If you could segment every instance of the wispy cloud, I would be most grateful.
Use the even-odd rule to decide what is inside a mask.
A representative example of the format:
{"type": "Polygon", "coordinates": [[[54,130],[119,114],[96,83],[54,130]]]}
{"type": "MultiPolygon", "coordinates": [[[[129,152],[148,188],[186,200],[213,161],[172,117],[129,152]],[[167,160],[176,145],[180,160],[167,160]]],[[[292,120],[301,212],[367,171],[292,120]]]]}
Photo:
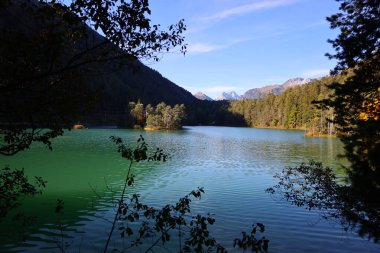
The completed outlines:
{"type": "Polygon", "coordinates": [[[276,37],[280,36],[284,34],[283,32],[275,32],[275,33],[257,36],[249,37],[245,37],[228,39],[224,44],[199,43],[189,44],[187,48],[187,52],[191,54],[191,53],[196,54],[207,53],[219,50],[221,50],[234,46],[234,45],[243,43],[254,40],[261,39],[276,37]]]}
{"type": "Polygon", "coordinates": [[[316,69],[312,70],[308,70],[303,72],[302,75],[302,76],[309,77],[318,77],[322,76],[327,75],[331,72],[330,71],[329,69],[316,69]]]}
{"type": "Polygon", "coordinates": [[[227,46],[217,45],[216,45],[201,43],[197,43],[193,44],[190,44],[187,49],[188,53],[206,53],[222,49],[227,46]]]}
{"type": "Polygon", "coordinates": [[[221,11],[210,16],[202,18],[205,21],[210,21],[214,20],[215,21],[224,19],[233,16],[246,14],[268,9],[271,9],[292,4],[296,2],[298,2],[298,0],[259,0],[261,1],[256,1],[252,3],[235,7],[221,11]]]}

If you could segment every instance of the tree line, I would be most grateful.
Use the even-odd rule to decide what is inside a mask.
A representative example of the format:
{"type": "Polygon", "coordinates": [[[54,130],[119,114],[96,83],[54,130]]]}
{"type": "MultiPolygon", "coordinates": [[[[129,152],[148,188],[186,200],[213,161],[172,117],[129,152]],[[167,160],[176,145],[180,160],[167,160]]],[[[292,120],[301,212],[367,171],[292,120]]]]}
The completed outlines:
{"type": "Polygon", "coordinates": [[[314,102],[328,98],[332,92],[328,87],[332,82],[343,82],[345,77],[338,75],[336,76],[327,76],[302,86],[291,87],[278,95],[269,94],[260,99],[250,100],[236,100],[230,102],[229,111],[234,114],[238,114],[243,116],[247,126],[252,127],[266,127],[292,129],[305,129],[308,135],[315,136],[328,135],[332,135],[336,134],[336,128],[332,121],[335,116],[333,108],[322,107],[314,102]]]}

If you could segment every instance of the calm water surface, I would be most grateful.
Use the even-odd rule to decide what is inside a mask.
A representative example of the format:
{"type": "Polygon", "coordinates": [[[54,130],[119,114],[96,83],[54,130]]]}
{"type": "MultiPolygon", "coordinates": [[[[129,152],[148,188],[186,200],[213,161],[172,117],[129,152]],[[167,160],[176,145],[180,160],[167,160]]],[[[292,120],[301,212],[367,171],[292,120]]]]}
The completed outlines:
{"type": "MultiPolygon", "coordinates": [[[[101,252],[111,226],[107,219],[111,220],[115,211],[115,199],[120,191],[128,162],[120,158],[108,137],[112,135],[120,136],[133,145],[141,133],[152,147],[160,147],[172,154],[172,159],[163,164],[144,163],[134,167],[136,185],[133,190],[140,193],[142,201],[158,207],[168,203],[173,203],[186,194],[199,186],[204,187],[206,193],[200,201],[192,202],[193,212],[215,213],[216,223],[212,229],[215,237],[226,247],[231,249],[233,239],[239,237],[241,230],[249,231],[250,224],[257,222],[265,223],[266,229],[265,236],[270,239],[270,252],[380,252],[380,247],[343,230],[336,221],[326,221],[318,214],[276,199],[265,193],[265,189],[272,186],[276,183],[272,176],[287,166],[292,166],[314,159],[337,169],[343,161],[336,160],[336,155],[343,150],[337,139],[325,138],[305,138],[302,131],[217,127],[188,127],[184,130],[172,132],[145,132],[136,130],[104,129],[70,131],[53,142],[54,151],[50,152],[44,147],[36,145],[30,150],[9,158],[1,157],[0,166],[8,165],[14,168],[23,168],[31,177],[35,175],[42,176],[48,183],[43,195],[24,199],[20,210],[31,216],[37,217],[24,234],[20,225],[16,226],[9,221],[0,222],[0,251],[23,252],[60,252],[58,245],[64,245],[67,252],[101,252]],[[63,214],[57,216],[54,212],[57,198],[65,202],[63,214]],[[57,224],[66,224],[61,229],[57,229],[57,224]]],[[[116,232],[110,248],[121,249],[125,246],[116,232]]]]}

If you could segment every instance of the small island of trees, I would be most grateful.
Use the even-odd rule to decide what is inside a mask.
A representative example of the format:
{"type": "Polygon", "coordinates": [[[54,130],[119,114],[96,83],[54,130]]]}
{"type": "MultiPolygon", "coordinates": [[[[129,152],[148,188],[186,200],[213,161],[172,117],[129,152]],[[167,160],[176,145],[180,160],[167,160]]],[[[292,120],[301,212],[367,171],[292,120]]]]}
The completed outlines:
{"type": "Polygon", "coordinates": [[[176,130],[182,128],[182,120],[186,117],[185,108],[184,104],[178,105],[178,104],[173,107],[162,102],[155,107],[150,104],[146,105],[146,106],[138,101],[137,103],[133,102],[129,102],[129,116],[130,114],[128,125],[137,128],[143,128],[146,130],[176,130]]]}

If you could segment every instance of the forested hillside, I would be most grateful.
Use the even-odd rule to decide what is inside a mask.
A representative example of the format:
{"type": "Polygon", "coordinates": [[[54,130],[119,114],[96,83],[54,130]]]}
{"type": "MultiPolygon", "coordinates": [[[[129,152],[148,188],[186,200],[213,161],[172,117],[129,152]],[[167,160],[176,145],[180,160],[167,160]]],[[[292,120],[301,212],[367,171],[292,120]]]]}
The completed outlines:
{"type": "MultiPolygon", "coordinates": [[[[197,100],[191,93],[173,83],[154,70],[141,63],[140,58],[148,57],[150,53],[149,48],[160,44],[155,42],[150,45],[145,42],[147,50],[134,52],[119,48],[114,42],[100,35],[89,27],[83,21],[60,5],[48,5],[38,1],[19,0],[11,2],[0,9],[0,32],[3,36],[0,42],[0,59],[2,84],[6,82],[8,87],[2,88],[9,93],[1,97],[2,106],[18,112],[23,107],[37,115],[41,108],[46,108],[48,99],[50,107],[70,108],[73,112],[68,119],[71,123],[77,122],[93,124],[123,124],[124,115],[127,111],[129,102],[139,100],[144,103],[151,103],[155,105],[163,101],[171,105],[184,103],[191,104],[197,100]],[[43,84],[52,89],[48,97],[43,97],[45,93],[39,91],[44,89],[43,84]],[[56,85],[50,85],[53,79],[56,85]],[[65,34],[75,34],[70,37],[65,34]]],[[[26,122],[24,118],[16,119],[11,121],[26,122]]],[[[0,114],[0,121],[5,122],[10,119],[4,119],[0,114]]],[[[43,119],[38,125],[46,124],[47,120],[43,119]]],[[[19,112],[9,115],[21,115],[19,112]]],[[[162,39],[171,38],[164,35],[162,39]]]]}
{"type": "Polygon", "coordinates": [[[313,102],[327,98],[331,91],[327,86],[333,82],[340,82],[344,78],[340,76],[328,76],[304,85],[290,88],[278,95],[268,94],[263,99],[247,100],[231,101],[229,111],[235,114],[242,115],[247,125],[251,127],[268,127],[294,129],[305,129],[311,135],[335,134],[335,129],[333,124],[328,121],[334,118],[334,113],[331,109],[329,110],[317,107],[313,102]]]}

